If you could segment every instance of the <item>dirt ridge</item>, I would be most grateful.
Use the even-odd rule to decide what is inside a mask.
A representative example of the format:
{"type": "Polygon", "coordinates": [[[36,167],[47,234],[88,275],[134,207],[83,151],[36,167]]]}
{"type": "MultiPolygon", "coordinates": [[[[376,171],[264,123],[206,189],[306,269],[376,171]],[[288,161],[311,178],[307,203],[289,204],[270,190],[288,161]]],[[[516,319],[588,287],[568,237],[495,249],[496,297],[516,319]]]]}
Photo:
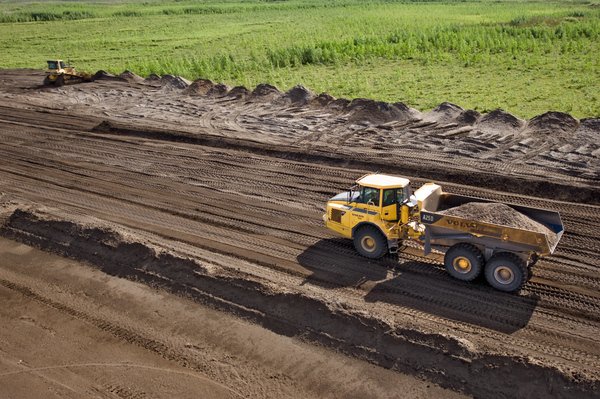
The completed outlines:
{"type": "MultiPolygon", "coordinates": [[[[411,118],[419,118],[422,113],[423,120],[444,124],[453,123],[481,128],[485,131],[490,128],[518,131],[525,129],[529,132],[551,135],[557,132],[575,132],[581,121],[566,113],[551,111],[536,116],[526,121],[501,109],[480,113],[475,110],[466,110],[458,105],[443,101],[431,111],[423,112],[411,108],[402,103],[390,103],[373,99],[359,98],[352,99],[336,98],[325,92],[316,95],[309,89],[301,85],[297,85],[285,92],[268,83],[260,83],[252,91],[243,86],[235,86],[235,90],[223,83],[216,84],[208,79],[201,78],[191,82],[180,76],[166,74],[161,77],[157,75],[151,75],[145,79],[129,71],[125,71],[118,76],[125,81],[152,83],[158,81],[169,88],[183,90],[184,94],[206,96],[226,96],[246,98],[239,93],[251,93],[253,99],[264,101],[269,100],[276,101],[280,99],[289,100],[293,105],[302,106],[310,104],[349,113],[353,120],[374,123],[384,123],[392,121],[401,122],[411,118]],[[214,86],[219,86],[218,90],[211,90],[214,86]]],[[[94,75],[96,79],[111,79],[110,75],[100,70],[94,75]]]]}
{"type": "Polygon", "coordinates": [[[582,375],[537,364],[534,360],[522,357],[482,354],[452,336],[443,334],[425,334],[414,330],[392,327],[383,321],[335,304],[325,303],[298,292],[280,291],[259,281],[207,269],[195,260],[158,250],[134,237],[94,224],[54,219],[37,209],[16,209],[0,229],[0,235],[52,252],[88,263],[109,274],[136,280],[180,294],[185,294],[198,301],[252,320],[280,334],[302,337],[388,368],[410,373],[429,379],[444,386],[477,396],[488,397],[500,393],[509,397],[593,397],[600,387],[600,383],[582,375]],[[544,381],[532,391],[526,383],[533,380],[544,381]]]}

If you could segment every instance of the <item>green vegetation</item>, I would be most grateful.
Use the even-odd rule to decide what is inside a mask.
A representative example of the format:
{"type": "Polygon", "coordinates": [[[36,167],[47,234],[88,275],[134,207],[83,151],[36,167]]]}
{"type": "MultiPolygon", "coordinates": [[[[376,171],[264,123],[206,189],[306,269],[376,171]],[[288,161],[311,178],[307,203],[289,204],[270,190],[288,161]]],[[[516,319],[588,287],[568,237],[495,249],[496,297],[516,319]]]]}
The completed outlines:
{"type": "Polygon", "coordinates": [[[526,118],[550,110],[568,112],[579,117],[600,116],[600,3],[564,1],[462,1],[270,0],[224,0],[114,1],[107,2],[0,2],[0,67],[44,68],[45,58],[67,58],[82,69],[103,69],[118,73],[127,68],[141,75],[172,73],[194,79],[199,77],[252,87],[261,82],[268,82],[285,89],[300,83],[318,92],[325,91],[339,97],[366,97],[394,102],[401,101],[419,109],[431,109],[444,100],[481,111],[501,108],[526,118]]]}

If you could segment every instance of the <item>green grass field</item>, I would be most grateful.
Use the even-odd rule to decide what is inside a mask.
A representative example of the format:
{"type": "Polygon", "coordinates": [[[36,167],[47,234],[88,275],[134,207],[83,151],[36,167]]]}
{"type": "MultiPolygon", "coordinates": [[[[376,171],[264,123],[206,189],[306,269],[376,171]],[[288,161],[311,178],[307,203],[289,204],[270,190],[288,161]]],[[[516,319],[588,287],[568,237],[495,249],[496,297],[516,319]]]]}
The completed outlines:
{"type": "Polygon", "coordinates": [[[585,1],[452,1],[270,0],[202,1],[180,0],[45,2],[28,3],[0,0],[0,67],[44,68],[46,58],[68,58],[78,67],[92,71],[103,69],[118,73],[128,68],[141,75],[170,73],[193,79],[200,77],[252,87],[261,82],[274,84],[285,90],[299,83],[317,92],[326,91],[337,97],[366,97],[393,102],[400,101],[422,110],[431,109],[441,102],[448,101],[480,111],[502,108],[523,117],[530,117],[551,110],[568,112],[578,117],[600,116],[600,3],[585,1]]]}

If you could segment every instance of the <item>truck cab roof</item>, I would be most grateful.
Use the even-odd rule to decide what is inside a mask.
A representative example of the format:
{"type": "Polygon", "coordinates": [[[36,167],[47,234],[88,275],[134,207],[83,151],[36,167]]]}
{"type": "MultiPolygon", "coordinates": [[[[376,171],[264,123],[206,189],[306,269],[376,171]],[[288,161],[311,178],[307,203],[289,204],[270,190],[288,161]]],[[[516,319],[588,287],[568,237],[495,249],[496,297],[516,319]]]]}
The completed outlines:
{"type": "Polygon", "coordinates": [[[388,188],[399,188],[404,187],[410,184],[410,180],[402,177],[380,174],[369,174],[362,177],[355,182],[362,186],[366,186],[370,187],[383,189],[388,188]]]}

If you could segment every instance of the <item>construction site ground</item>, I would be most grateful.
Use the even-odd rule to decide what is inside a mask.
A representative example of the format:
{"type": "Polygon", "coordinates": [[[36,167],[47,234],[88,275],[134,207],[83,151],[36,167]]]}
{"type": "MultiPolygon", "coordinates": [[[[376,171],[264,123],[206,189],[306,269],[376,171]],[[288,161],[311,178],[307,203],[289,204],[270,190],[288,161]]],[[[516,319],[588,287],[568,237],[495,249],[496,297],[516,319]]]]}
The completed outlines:
{"type": "Polygon", "coordinates": [[[369,100],[338,100],[300,88],[283,93],[266,85],[250,90],[203,82],[189,85],[176,77],[144,79],[131,74],[58,88],[41,86],[43,73],[29,70],[0,70],[0,386],[9,398],[56,397],[160,398],[165,397],[529,397],[598,397],[600,393],[600,274],[599,206],[600,124],[597,119],[576,120],[565,114],[550,113],[525,121],[498,110],[482,115],[445,103],[429,113],[369,100]],[[415,249],[374,262],[357,256],[349,240],[338,238],[324,228],[321,216],[328,198],[350,186],[357,177],[377,170],[410,177],[414,186],[435,180],[449,192],[560,211],[566,230],[554,255],[537,262],[531,280],[518,295],[495,291],[483,282],[461,283],[447,276],[440,262],[422,258],[415,249]]]}

